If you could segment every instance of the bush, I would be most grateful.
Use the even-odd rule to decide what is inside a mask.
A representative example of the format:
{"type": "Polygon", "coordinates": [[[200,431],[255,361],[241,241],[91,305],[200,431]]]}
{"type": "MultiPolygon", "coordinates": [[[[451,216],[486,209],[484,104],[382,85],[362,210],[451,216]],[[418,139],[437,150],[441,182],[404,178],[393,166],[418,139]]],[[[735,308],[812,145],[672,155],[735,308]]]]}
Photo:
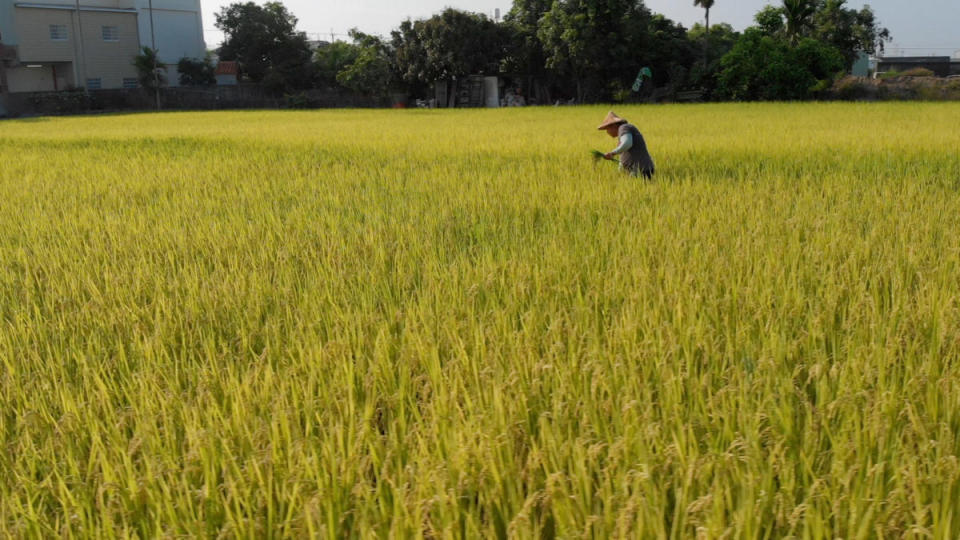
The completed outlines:
{"type": "Polygon", "coordinates": [[[905,77],[932,77],[936,74],[931,70],[925,68],[919,67],[921,68],[914,68],[907,71],[901,73],[900,76],[905,77]]]}
{"type": "Polygon", "coordinates": [[[188,57],[181,58],[178,63],[179,83],[183,86],[211,86],[216,84],[215,69],[211,58],[207,55],[203,60],[187,58],[188,57]]]}
{"type": "Polygon", "coordinates": [[[920,67],[921,68],[914,68],[907,71],[900,72],[894,70],[878,74],[878,78],[883,79],[892,79],[904,77],[916,78],[919,77],[931,77],[936,76],[934,72],[928,69],[920,67]]]}
{"type": "Polygon", "coordinates": [[[722,60],[723,69],[718,78],[718,95],[723,98],[738,100],[801,100],[817,97],[829,87],[834,76],[844,68],[844,59],[838,50],[817,40],[803,39],[795,47],[784,39],[765,35],[757,29],[748,29],[741,37],[734,48],[722,60]]]}
{"type": "Polygon", "coordinates": [[[843,78],[836,82],[832,89],[834,97],[838,99],[851,101],[864,99],[868,97],[870,93],[868,85],[858,77],[849,76],[843,78]]]}

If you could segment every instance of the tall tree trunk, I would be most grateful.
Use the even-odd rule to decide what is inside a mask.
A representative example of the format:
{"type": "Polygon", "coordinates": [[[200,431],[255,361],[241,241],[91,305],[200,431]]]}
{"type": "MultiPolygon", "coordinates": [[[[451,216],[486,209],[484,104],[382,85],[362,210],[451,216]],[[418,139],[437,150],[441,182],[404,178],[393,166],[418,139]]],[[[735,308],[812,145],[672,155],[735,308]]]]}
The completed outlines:
{"type": "Polygon", "coordinates": [[[707,70],[709,67],[709,53],[710,31],[710,20],[709,15],[710,9],[708,6],[705,10],[706,14],[706,29],[704,43],[704,70],[707,70]]]}

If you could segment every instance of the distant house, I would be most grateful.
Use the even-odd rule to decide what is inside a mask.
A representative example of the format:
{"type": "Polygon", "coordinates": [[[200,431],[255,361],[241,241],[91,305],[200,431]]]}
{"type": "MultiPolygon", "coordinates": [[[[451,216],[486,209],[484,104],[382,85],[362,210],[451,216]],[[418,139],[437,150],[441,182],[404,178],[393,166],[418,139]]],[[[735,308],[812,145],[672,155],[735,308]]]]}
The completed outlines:
{"type": "Polygon", "coordinates": [[[34,1],[0,0],[0,38],[7,47],[4,90],[10,93],[57,91],[80,87],[90,90],[129,88],[137,88],[137,73],[132,63],[141,46],[150,46],[155,43],[160,61],[167,65],[169,84],[178,85],[177,63],[181,57],[203,58],[206,52],[201,23],[200,0],[152,0],[152,10],[148,0],[78,0],[38,0],[34,1]]]}
{"type": "Polygon", "coordinates": [[[215,76],[217,85],[226,86],[233,86],[238,84],[238,63],[234,61],[220,61],[217,65],[215,72],[215,76]]]}
{"type": "Polygon", "coordinates": [[[914,69],[921,68],[931,70],[937,77],[945,77],[950,76],[955,68],[954,63],[949,56],[919,56],[915,57],[894,57],[878,58],[877,73],[894,72],[905,72],[914,69]]]}

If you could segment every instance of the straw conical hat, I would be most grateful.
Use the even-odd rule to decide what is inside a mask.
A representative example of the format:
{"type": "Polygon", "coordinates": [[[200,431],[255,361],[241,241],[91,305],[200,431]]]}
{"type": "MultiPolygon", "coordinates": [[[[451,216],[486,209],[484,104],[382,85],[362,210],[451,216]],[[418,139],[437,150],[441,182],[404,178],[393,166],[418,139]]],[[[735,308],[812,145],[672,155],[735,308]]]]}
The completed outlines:
{"type": "Polygon", "coordinates": [[[610,126],[611,126],[628,122],[621,118],[612,111],[610,111],[607,116],[603,123],[598,127],[598,130],[603,130],[610,126]]]}

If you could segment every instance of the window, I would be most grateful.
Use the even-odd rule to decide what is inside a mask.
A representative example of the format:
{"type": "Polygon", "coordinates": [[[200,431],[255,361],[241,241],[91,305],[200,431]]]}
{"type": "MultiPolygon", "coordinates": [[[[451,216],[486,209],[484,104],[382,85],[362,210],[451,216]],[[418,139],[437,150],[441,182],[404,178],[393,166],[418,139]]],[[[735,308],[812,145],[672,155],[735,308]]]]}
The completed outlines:
{"type": "Polygon", "coordinates": [[[86,86],[87,86],[87,90],[98,90],[102,89],[101,78],[88,78],[86,86]]]}
{"type": "Polygon", "coordinates": [[[110,42],[119,42],[119,30],[117,26],[102,26],[102,35],[103,41],[110,42]]]}
{"type": "Polygon", "coordinates": [[[49,25],[50,39],[53,41],[65,41],[68,39],[67,32],[67,25],[49,25]]]}
{"type": "Polygon", "coordinates": [[[139,87],[138,80],[135,78],[124,78],[122,86],[126,89],[135,89],[139,87]]]}

